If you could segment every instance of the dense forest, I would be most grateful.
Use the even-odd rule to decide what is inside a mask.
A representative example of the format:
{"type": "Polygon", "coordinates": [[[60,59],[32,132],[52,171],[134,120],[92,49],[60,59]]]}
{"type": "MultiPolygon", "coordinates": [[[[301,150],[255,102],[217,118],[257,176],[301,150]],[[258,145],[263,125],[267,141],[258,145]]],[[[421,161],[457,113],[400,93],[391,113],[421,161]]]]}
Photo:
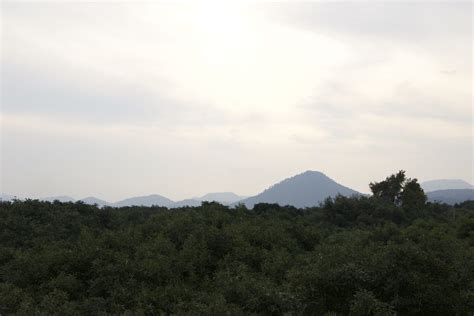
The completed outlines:
{"type": "Polygon", "coordinates": [[[216,203],[203,202],[201,207],[169,209],[161,207],[146,207],[100,208],[82,203],[41,202],[36,200],[0,202],[0,315],[107,315],[111,314],[144,315],[190,314],[217,315],[271,314],[278,315],[472,315],[474,311],[474,200],[453,206],[428,203],[416,180],[406,179],[402,171],[378,183],[371,183],[372,196],[335,197],[316,207],[302,209],[274,204],[257,204],[251,210],[242,205],[232,208],[216,203]]]}

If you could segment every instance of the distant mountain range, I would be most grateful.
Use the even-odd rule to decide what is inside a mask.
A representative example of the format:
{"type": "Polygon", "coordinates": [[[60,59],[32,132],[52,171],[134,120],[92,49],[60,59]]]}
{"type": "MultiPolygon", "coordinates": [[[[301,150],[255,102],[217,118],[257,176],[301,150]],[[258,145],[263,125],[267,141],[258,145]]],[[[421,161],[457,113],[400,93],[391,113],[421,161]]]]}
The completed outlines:
{"type": "Polygon", "coordinates": [[[449,189],[447,190],[439,190],[428,192],[426,194],[428,198],[428,201],[433,202],[445,203],[448,204],[453,205],[457,203],[461,203],[468,200],[474,200],[474,189],[449,189]]]}
{"type": "Polygon", "coordinates": [[[429,192],[441,190],[446,190],[469,189],[474,189],[474,186],[463,180],[459,179],[437,179],[439,180],[434,180],[426,181],[421,183],[421,186],[425,192],[429,192]]]}
{"type": "MultiPolygon", "coordinates": [[[[134,197],[129,198],[115,202],[110,202],[94,197],[89,197],[77,200],[69,196],[57,196],[40,198],[40,200],[52,202],[56,201],[65,202],[72,202],[81,201],[86,204],[102,206],[122,207],[131,206],[153,206],[151,205],[162,206],[172,208],[177,208],[187,206],[200,206],[203,201],[215,201],[227,205],[239,200],[241,200],[246,197],[230,192],[218,192],[216,193],[209,193],[201,197],[196,197],[191,199],[187,199],[179,201],[174,201],[158,194],[134,197]]],[[[23,198],[5,194],[0,194],[0,200],[6,201],[10,201],[16,198],[23,198]]]]}
{"type": "Polygon", "coordinates": [[[230,205],[241,200],[247,198],[243,196],[240,196],[232,192],[218,192],[216,193],[209,193],[201,197],[195,197],[191,199],[186,199],[169,204],[167,207],[173,208],[177,208],[181,207],[190,206],[190,207],[199,206],[205,201],[211,202],[214,201],[218,202],[224,205],[230,205]]]}
{"type": "Polygon", "coordinates": [[[452,204],[460,203],[467,200],[474,200],[474,186],[467,182],[463,180],[459,179],[436,179],[438,180],[433,180],[422,182],[421,186],[425,192],[430,202],[436,202],[449,204],[454,205],[452,204]]]}
{"type": "Polygon", "coordinates": [[[232,192],[221,192],[217,193],[209,193],[199,198],[193,198],[194,200],[201,201],[215,201],[222,202],[226,204],[231,204],[235,202],[239,201],[247,197],[241,196],[240,196],[232,192]]]}
{"type": "Polygon", "coordinates": [[[53,202],[57,200],[57,201],[64,202],[75,202],[75,199],[69,196],[54,196],[52,197],[47,197],[43,199],[44,201],[53,202]]]}
{"type": "MultiPolygon", "coordinates": [[[[201,197],[196,197],[179,201],[174,201],[158,194],[134,197],[129,198],[113,203],[94,197],[88,197],[79,200],[87,204],[102,206],[122,207],[131,206],[150,206],[154,205],[172,208],[200,206],[203,201],[215,201],[225,205],[233,206],[241,203],[251,208],[258,203],[276,203],[282,205],[292,205],[300,208],[317,206],[328,197],[334,197],[339,194],[345,196],[359,195],[361,193],[340,184],[318,171],[307,171],[284,180],[270,187],[259,194],[251,197],[243,197],[231,192],[225,192],[209,193],[201,197]]],[[[427,194],[428,200],[450,204],[460,203],[466,200],[474,200],[474,187],[465,181],[456,179],[442,179],[423,182],[420,184],[427,194]]],[[[76,200],[69,196],[55,196],[41,199],[47,201],[75,202],[76,200]]],[[[17,197],[7,194],[0,194],[0,200],[8,201],[17,197]]]]}
{"type": "Polygon", "coordinates": [[[113,206],[117,207],[132,206],[150,206],[154,205],[159,206],[167,206],[173,203],[173,201],[165,197],[160,195],[155,194],[153,195],[143,196],[128,198],[117,202],[112,205],[113,206]]]}
{"type": "Polygon", "coordinates": [[[245,205],[251,209],[255,204],[264,202],[267,203],[277,203],[281,205],[290,205],[301,208],[316,206],[328,197],[334,197],[339,194],[345,196],[359,195],[360,193],[336,182],[321,172],[313,171],[306,171],[306,172],[284,180],[270,187],[258,195],[237,202],[245,205]]]}
{"type": "Polygon", "coordinates": [[[108,206],[112,205],[108,202],[104,200],[93,197],[88,197],[80,200],[86,204],[94,205],[95,204],[101,207],[104,206],[108,206]]]}
{"type": "Polygon", "coordinates": [[[194,199],[187,199],[175,202],[167,206],[170,208],[177,208],[189,206],[190,207],[200,206],[202,203],[202,201],[194,199]]]}

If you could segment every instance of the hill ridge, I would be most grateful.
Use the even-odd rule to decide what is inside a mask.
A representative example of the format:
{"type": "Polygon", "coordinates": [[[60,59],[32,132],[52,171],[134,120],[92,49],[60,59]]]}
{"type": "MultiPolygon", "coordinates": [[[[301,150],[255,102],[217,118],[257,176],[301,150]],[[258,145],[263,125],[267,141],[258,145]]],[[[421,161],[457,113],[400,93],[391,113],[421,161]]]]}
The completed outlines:
{"type": "Polygon", "coordinates": [[[338,183],[320,171],[307,170],[307,171],[285,179],[277,183],[270,186],[259,194],[240,201],[237,203],[243,203],[249,208],[258,203],[276,203],[282,205],[291,205],[297,207],[309,207],[316,206],[322,202],[328,197],[334,197],[339,194],[346,196],[356,195],[360,193],[338,183]]]}

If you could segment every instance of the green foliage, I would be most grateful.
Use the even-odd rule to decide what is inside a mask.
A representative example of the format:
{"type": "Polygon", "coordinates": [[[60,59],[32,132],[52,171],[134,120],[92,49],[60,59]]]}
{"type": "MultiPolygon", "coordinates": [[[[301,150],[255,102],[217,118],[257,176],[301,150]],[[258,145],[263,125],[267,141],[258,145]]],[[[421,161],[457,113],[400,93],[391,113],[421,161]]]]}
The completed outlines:
{"type": "Polygon", "coordinates": [[[0,203],[0,314],[41,315],[159,315],[174,314],[229,315],[265,314],[274,315],[467,315],[474,313],[474,215],[471,202],[453,206],[426,203],[416,180],[406,180],[402,172],[390,178],[388,183],[373,185],[377,197],[338,197],[326,200],[320,207],[301,209],[270,204],[258,204],[252,211],[243,206],[232,209],[217,203],[205,203],[201,207],[173,209],[154,207],[99,208],[81,203],[50,203],[31,200],[0,203]]]}
{"type": "Polygon", "coordinates": [[[403,192],[401,192],[401,196],[400,198],[402,207],[408,208],[411,210],[418,210],[422,209],[427,200],[427,197],[424,192],[420,185],[417,181],[417,179],[408,179],[405,183],[403,188],[403,192]]]}
{"type": "Polygon", "coordinates": [[[391,175],[381,182],[370,183],[369,186],[373,194],[374,198],[409,209],[413,212],[414,211],[422,209],[426,202],[427,198],[417,179],[407,179],[405,175],[405,171],[402,170],[397,173],[391,175]]]}
{"type": "Polygon", "coordinates": [[[393,307],[386,303],[382,302],[375,298],[373,293],[369,291],[365,290],[359,290],[355,295],[350,307],[351,315],[358,316],[365,316],[369,315],[380,316],[386,316],[395,315],[393,307]]]}
{"type": "Polygon", "coordinates": [[[370,182],[369,186],[374,196],[383,200],[390,203],[396,203],[399,201],[402,188],[405,181],[406,180],[405,171],[402,170],[397,173],[389,176],[384,181],[371,183],[370,182]]]}

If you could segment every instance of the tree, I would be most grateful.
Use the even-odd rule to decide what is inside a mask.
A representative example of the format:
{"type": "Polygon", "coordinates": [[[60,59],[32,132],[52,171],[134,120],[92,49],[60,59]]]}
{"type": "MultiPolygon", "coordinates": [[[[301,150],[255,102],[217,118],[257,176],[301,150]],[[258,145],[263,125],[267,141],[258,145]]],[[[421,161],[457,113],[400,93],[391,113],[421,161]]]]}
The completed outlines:
{"type": "Polygon", "coordinates": [[[405,171],[401,170],[396,174],[393,174],[385,179],[384,181],[370,183],[369,186],[374,196],[388,202],[397,204],[399,202],[401,191],[403,187],[406,178],[405,171]]]}
{"type": "Polygon", "coordinates": [[[408,208],[418,208],[425,205],[427,198],[416,178],[414,179],[406,178],[405,171],[401,170],[397,173],[391,175],[383,181],[370,183],[369,185],[374,197],[396,205],[408,208]]]}
{"type": "Polygon", "coordinates": [[[354,316],[363,315],[386,316],[394,315],[395,313],[392,306],[386,303],[382,302],[375,298],[371,291],[364,290],[360,290],[355,294],[350,308],[351,312],[350,314],[354,316]]]}
{"type": "Polygon", "coordinates": [[[420,185],[417,181],[417,179],[408,179],[404,185],[403,190],[400,197],[402,207],[411,208],[420,208],[424,206],[427,200],[427,197],[424,192],[420,185]]]}
{"type": "Polygon", "coordinates": [[[375,196],[334,197],[317,207],[303,209],[262,203],[249,210],[244,207],[234,209],[215,203],[206,203],[201,206],[169,210],[165,208],[139,206],[103,209],[81,203],[53,203],[31,200],[0,203],[0,315],[159,315],[163,314],[234,315],[396,315],[471,315],[474,311],[473,299],[474,287],[474,203],[468,202],[453,206],[427,203],[423,192],[416,180],[404,179],[397,190],[397,174],[374,186],[375,196]],[[383,202],[382,196],[394,202],[383,202]],[[457,215],[454,219],[452,213],[455,208],[457,215]]]}

